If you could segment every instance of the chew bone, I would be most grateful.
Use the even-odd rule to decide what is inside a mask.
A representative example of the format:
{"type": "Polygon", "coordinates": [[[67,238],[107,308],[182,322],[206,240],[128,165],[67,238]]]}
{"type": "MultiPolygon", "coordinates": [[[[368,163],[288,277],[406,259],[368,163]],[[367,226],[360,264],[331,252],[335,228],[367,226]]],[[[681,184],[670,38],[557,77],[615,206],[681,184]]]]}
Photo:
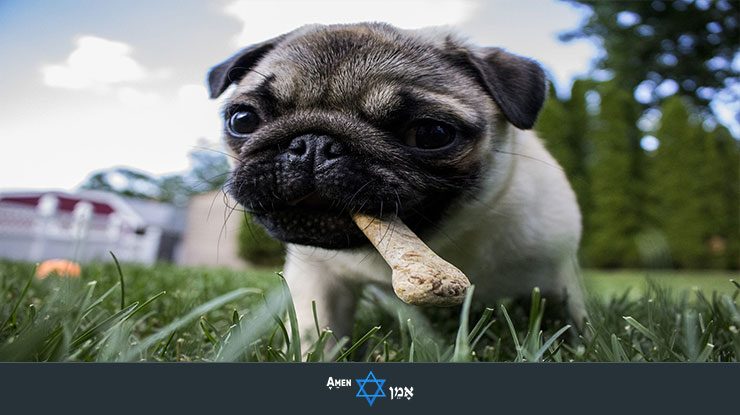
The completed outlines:
{"type": "Polygon", "coordinates": [[[412,305],[437,306],[454,306],[462,303],[470,283],[466,276],[458,269],[438,256],[399,219],[390,222],[363,214],[355,213],[352,218],[392,269],[392,286],[397,296],[403,301],[412,305]]]}

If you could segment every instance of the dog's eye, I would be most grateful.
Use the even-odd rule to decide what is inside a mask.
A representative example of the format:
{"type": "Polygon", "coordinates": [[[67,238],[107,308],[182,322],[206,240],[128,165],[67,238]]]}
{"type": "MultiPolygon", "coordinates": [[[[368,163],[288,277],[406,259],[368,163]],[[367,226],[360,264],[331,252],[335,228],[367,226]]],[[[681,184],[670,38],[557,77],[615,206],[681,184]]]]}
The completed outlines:
{"type": "Polygon", "coordinates": [[[449,144],[454,140],[456,133],[455,129],[443,123],[432,120],[424,120],[409,130],[404,141],[406,145],[423,149],[436,149],[444,147],[449,144]]]}
{"type": "Polygon", "coordinates": [[[256,130],[260,123],[259,116],[254,111],[247,109],[240,109],[232,114],[229,120],[229,128],[232,134],[239,136],[250,134],[256,130]]]}

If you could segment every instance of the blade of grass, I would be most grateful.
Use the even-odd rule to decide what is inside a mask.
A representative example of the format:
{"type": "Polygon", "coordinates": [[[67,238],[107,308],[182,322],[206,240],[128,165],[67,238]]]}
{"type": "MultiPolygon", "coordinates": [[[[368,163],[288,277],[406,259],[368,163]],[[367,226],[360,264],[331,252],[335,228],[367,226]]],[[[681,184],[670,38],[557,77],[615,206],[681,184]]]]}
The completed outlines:
{"type": "Polygon", "coordinates": [[[661,344],[661,342],[657,335],[646,327],[630,316],[624,316],[623,319],[637,330],[648,338],[657,346],[661,344]]]}
{"type": "Polygon", "coordinates": [[[311,362],[319,362],[324,361],[324,350],[328,341],[332,337],[330,331],[326,330],[321,333],[316,341],[312,346],[313,350],[308,355],[306,361],[311,362]]]}
{"type": "Polygon", "coordinates": [[[474,327],[470,332],[469,337],[469,342],[478,337],[479,337],[479,333],[485,331],[487,327],[490,327],[490,324],[486,324],[492,315],[495,309],[486,307],[482,315],[474,327]]]}
{"type": "Polygon", "coordinates": [[[121,360],[126,361],[130,361],[136,356],[144,352],[150,347],[169,335],[173,331],[189,323],[195,318],[238,298],[242,297],[248,294],[262,293],[260,289],[240,288],[213,299],[195,308],[182,317],[176,319],[153,334],[144,339],[138,344],[123,355],[121,360]]]}
{"type": "Polygon", "coordinates": [[[118,272],[121,290],[121,295],[120,308],[121,310],[125,308],[125,291],[124,278],[122,270],[119,262],[117,258],[113,252],[109,250],[109,252],[113,259],[118,272]]]}
{"type": "Polygon", "coordinates": [[[408,327],[406,322],[403,318],[400,308],[397,312],[397,317],[399,321],[400,334],[401,340],[401,351],[408,351],[410,345],[408,333],[408,327]]]}
{"type": "MultiPolygon", "coordinates": [[[[285,298],[279,287],[270,291],[264,301],[259,302],[259,306],[251,310],[240,322],[239,336],[234,337],[228,344],[224,346],[224,350],[219,354],[219,361],[233,361],[242,357],[249,357],[244,354],[246,349],[250,348],[255,342],[262,342],[265,336],[269,336],[269,342],[262,351],[268,347],[277,350],[273,345],[273,337],[281,330],[280,324],[276,324],[275,317],[286,309],[285,298]]],[[[279,319],[280,323],[283,321],[279,319]]]]}
{"type": "MultiPolygon", "coordinates": [[[[335,346],[331,349],[329,353],[326,354],[326,361],[334,361],[338,360],[333,357],[338,355],[349,340],[346,336],[336,341],[335,346]]],[[[332,337],[336,338],[333,333],[331,333],[332,337]]]]}
{"type": "Polygon", "coordinates": [[[380,345],[384,344],[387,339],[389,338],[392,333],[391,329],[387,334],[376,343],[374,347],[367,352],[363,360],[363,361],[368,362],[370,361],[370,358],[380,345]]]}
{"type": "Polygon", "coordinates": [[[517,361],[522,361],[523,357],[520,343],[519,342],[516,331],[510,317],[509,316],[505,306],[502,303],[501,307],[505,318],[507,322],[508,327],[514,343],[517,355],[517,361]]]}
{"type": "Polygon", "coordinates": [[[34,270],[29,277],[17,300],[14,305],[10,314],[6,320],[0,328],[0,332],[4,331],[6,327],[13,326],[16,324],[17,312],[19,306],[26,294],[34,277],[36,270],[35,266],[34,270]]]}
{"type": "Polygon", "coordinates": [[[101,322],[79,335],[70,345],[70,347],[77,347],[93,336],[109,329],[127,320],[147,305],[166,293],[164,290],[145,301],[144,303],[140,304],[136,302],[105,319],[101,322]]]}
{"type": "Polygon", "coordinates": [[[287,282],[281,272],[276,273],[279,277],[283,295],[284,295],[288,313],[288,317],[291,327],[291,341],[288,350],[288,354],[293,362],[301,362],[301,351],[300,332],[295,309],[291,294],[287,282]]]}
{"type": "Polygon", "coordinates": [[[413,323],[411,318],[407,318],[406,322],[409,333],[410,344],[409,353],[409,362],[413,362],[417,353],[418,346],[419,342],[419,338],[416,335],[416,329],[413,323]]]}
{"type": "Polygon", "coordinates": [[[87,284],[87,290],[83,298],[79,303],[80,304],[80,308],[76,318],[74,320],[72,332],[73,333],[78,329],[86,312],[86,308],[92,297],[95,287],[96,289],[97,281],[92,281],[87,284]]]}
{"type": "Polygon", "coordinates": [[[166,294],[166,291],[162,291],[148,299],[142,303],[137,307],[136,307],[134,311],[127,319],[131,316],[132,316],[137,312],[145,307],[149,304],[157,299],[162,296],[166,294]]]}
{"type": "Polygon", "coordinates": [[[541,296],[539,287],[534,287],[532,291],[531,298],[529,321],[528,329],[528,333],[535,331],[539,331],[539,326],[535,327],[535,323],[541,318],[540,307],[541,303],[540,302],[541,296]]]}
{"type": "Polygon", "coordinates": [[[475,348],[475,347],[479,341],[486,333],[489,329],[494,323],[494,321],[490,321],[481,329],[479,334],[475,337],[471,343],[471,350],[475,348]]]}
{"type": "Polygon", "coordinates": [[[58,327],[49,334],[45,341],[45,343],[38,353],[38,357],[40,361],[45,361],[49,360],[51,352],[52,351],[59,346],[59,341],[60,341],[64,331],[64,327],[58,327]]]}
{"type": "MultiPolygon", "coordinates": [[[[290,350],[291,344],[291,339],[288,333],[288,331],[281,317],[277,313],[273,314],[273,319],[276,323],[279,330],[283,336],[283,341],[285,344],[287,350],[290,350]]],[[[266,299],[263,295],[263,300],[265,307],[269,307],[266,299]]],[[[270,338],[269,346],[272,346],[274,334],[270,338]]]]}
{"type": "Polygon", "coordinates": [[[23,333],[23,337],[21,341],[18,340],[0,345],[0,361],[36,361],[38,352],[44,348],[45,343],[50,337],[51,329],[48,324],[40,324],[30,327],[30,329],[23,333]]]}
{"type": "Polygon", "coordinates": [[[96,307],[102,303],[112,292],[114,292],[120,283],[120,282],[115,284],[108,290],[85,309],[81,318],[83,318],[91,311],[96,307]]]}
{"type": "Polygon", "coordinates": [[[553,342],[564,333],[572,326],[566,325],[559,330],[545,342],[543,346],[538,350],[534,357],[533,361],[539,361],[542,356],[548,349],[553,342]]]}
{"type": "Polygon", "coordinates": [[[220,341],[216,338],[218,337],[218,333],[210,322],[202,315],[200,319],[199,325],[207,340],[216,346],[220,344],[220,341]],[[216,332],[216,336],[211,335],[211,330],[213,330],[216,332]]]}
{"type": "Polygon", "coordinates": [[[313,318],[317,335],[321,336],[321,331],[319,326],[316,308],[316,301],[312,299],[312,310],[313,318]]]}
{"type": "Polygon", "coordinates": [[[707,343],[700,354],[696,357],[695,362],[697,362],[701,363],[706,362],[709,357],[710,354],[714,348],[714,345],[712,344],[707,343]]]}
{"type": "Polygon", "coordinates": [[[699,341],[697,317],[696,314],[686,309],[683,314],[683,333],[686,345],[686,352],[691,359],[695,359],[700,355],[699,346],[699,341]]]}
{"type": "Polygon", "coordinates": [[[254,344],[254,355],[257,361],[260,362],[264,362],[264,360],[261,353],[259,352],[259,348],[257,344],[254,344]]]}
{"type": "Polygon", "coordinates": [[[169,345],[171,344],[172,340],[176,334],[178,330],[174,330],[171,335],[167,338],[167,340],[162,348],[162,349],[159,355],[162,359],[165,355],[165,353],[169,345]]]}
{"type": "Polygon", "coordinates": [[[617,336],[613,333],[611,336],[611,341],[612,349],[614,356],[614,360],[618,362],[628,362],[629,360],[624,349],[621,345],[617,336]]]}
{"type": "Polygon", "coordinates": [[[346,351],[338,357],[335,361],[338,362],[344,359],[352,353],[359,347],[376,332],[380,329],[380,326],[376,326],[372,328],[356,342],[346,351]]]}
{"type": "Polygon", "coordinates": [[[732,320],[735,325],[740,325],[740,313],[731,298],[726,295],[722,295],[721,301],[724,306],[729,313],[732,320]]]}
{"type": "Polygon", "coordinates": [[[455,343],[455,346],[452,358],[452,362],[465,362],[471,360],[471,352],[469,334],[468,329],[470,308],[475,287],[473,284],[468,290],[465,297],[460,317],[460,323],[455,343]]]}
{"type": "Polygon", "coordinates": [[[105,319],[101,322],[93,327],[89,328],[73,340],[70,347],[77,347],[93,336],[106,330],[123,321],[127,317],[131,315],[138,305],[138,301],[134,303],[105,319]]]}

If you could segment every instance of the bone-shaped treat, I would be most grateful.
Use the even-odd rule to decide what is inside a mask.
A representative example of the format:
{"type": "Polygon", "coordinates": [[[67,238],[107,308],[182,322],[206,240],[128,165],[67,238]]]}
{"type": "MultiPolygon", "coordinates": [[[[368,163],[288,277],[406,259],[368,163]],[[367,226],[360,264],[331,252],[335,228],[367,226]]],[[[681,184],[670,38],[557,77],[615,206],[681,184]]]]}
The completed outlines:
{"type": "Polygon", "coordinates": [[[457,268],[444,260],[435,253],[399,219],[388,221],[355,212],[351,217],[392,269],[392,285],[395,293],[403,301],[412,305],[435,306],[452,306],[461,304],[470,285],[468,278],[457,268]]]}

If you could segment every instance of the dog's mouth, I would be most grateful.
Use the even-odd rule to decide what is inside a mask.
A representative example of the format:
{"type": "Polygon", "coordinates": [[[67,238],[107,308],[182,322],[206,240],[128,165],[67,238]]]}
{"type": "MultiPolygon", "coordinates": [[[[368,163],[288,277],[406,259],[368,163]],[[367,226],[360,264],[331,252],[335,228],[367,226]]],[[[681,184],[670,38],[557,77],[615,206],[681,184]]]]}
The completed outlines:
{"type": "Polygon", "coordinates": [[[328,210],[332,208],[334,204],[328,199],[320,196],[315,190],[300,197],[290,200],[286,202],[287,206],[291,207],[308,209],[321,210],[328,210]]]}
{"type": "Polygon", "coordinates": [[[351,208],[321,195],[316,190],[301,196],[273,206],[270,210],[251,212],[255,219],[265,227],[270,235],[284,242],[314,246],[330,249],[341,249],[359,247],[369,243],[351,218],[351,208]]]}

